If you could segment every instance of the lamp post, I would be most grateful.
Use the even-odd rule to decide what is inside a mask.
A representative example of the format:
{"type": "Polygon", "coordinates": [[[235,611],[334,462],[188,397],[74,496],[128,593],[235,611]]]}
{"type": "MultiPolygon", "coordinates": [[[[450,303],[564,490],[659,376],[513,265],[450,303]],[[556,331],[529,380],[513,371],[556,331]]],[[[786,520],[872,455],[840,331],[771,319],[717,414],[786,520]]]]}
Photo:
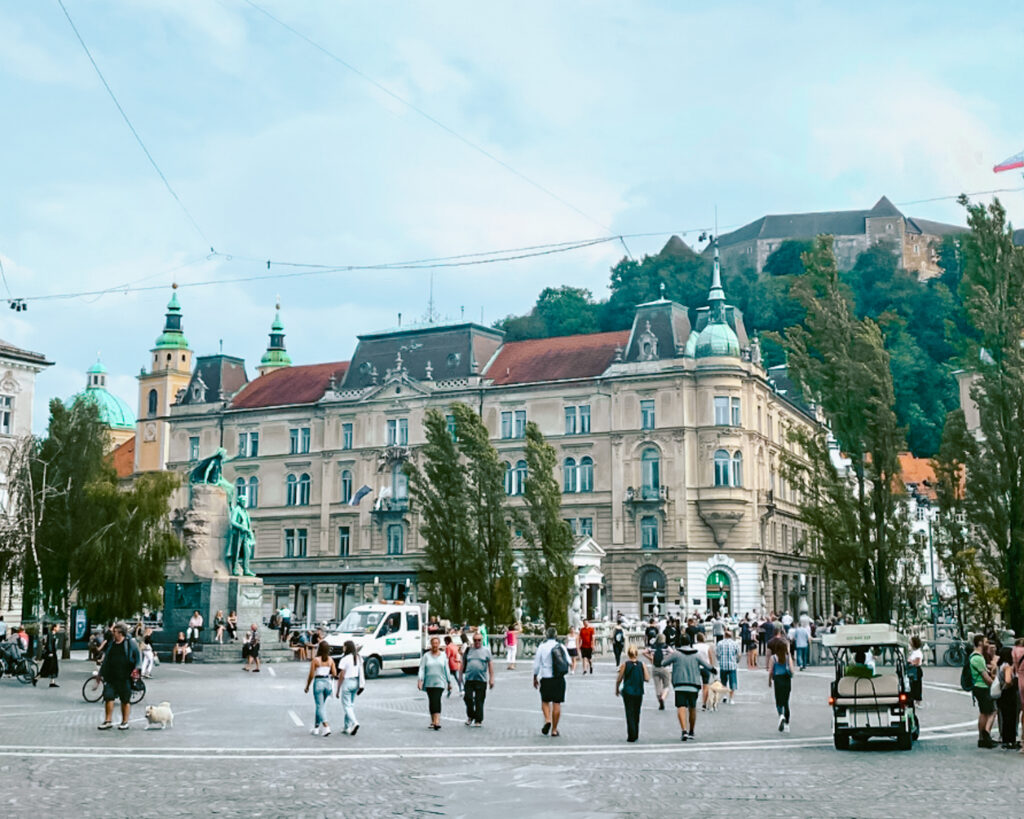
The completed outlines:
{"type": "Polygon", "coordinates": [[[932,533],[932,516],[929,509],[928,520],[928,541],[930,568],[931,602],[933,629],[932,643],[937,639],[937,625],[938,601],[937,588],[935,574],[935,566],[933,540],[932,533]]]}
{"type": "Polygon", "coordinates": [[[658,586],[657,581],[652,581],[653,589],[653,593],[652,608],[651,613],[656,617],[660,614],[659,607],[659,603],[657,590],[658,586]]]}
{"type": "Polygon", "coordinates": [[[379,602],[380,596],[380,581],[379,576],[374,576],[374,602],[379,602]]]}

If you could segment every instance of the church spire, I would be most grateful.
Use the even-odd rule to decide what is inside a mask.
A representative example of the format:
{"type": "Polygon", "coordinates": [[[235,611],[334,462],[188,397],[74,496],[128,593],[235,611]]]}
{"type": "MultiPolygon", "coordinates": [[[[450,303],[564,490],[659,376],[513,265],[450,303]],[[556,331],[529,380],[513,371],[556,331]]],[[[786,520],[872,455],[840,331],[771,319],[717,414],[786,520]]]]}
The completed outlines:
{"type": "Polygon", "coordinates": [[[165,325],[163,331],[156,341],[156,349],[189,349],[189,344],[182,331],[182,310],[177,297],[177,285],[174,283],[171,298],[168,303],[165,315],[165,325]]]}
{"type": "Polygon", "coordinates": [[[721,281],[721,276],[718,239],[716,235],[713,240],[713,274],[711,286],[708,297],[708,302],[711,309],[710,321],[724,321],[724,314],[725,296],[721,281]]]}
{"type": "Polygon", "coordinates": [[[257,368],[259,374],[263,375],[275,369],[291,366],[292,361],[286,350],[285,341],[284,325],[280,317],[280,303],[276,303],[275,307],[276,311],[271,327],[268,346],[257,368]]]}

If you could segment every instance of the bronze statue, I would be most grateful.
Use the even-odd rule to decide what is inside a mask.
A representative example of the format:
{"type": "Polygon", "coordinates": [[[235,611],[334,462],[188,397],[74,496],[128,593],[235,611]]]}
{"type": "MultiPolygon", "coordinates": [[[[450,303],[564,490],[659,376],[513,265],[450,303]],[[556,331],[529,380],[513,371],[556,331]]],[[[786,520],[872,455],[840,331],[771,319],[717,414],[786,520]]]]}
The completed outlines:
{"type": "Polygon", "coordinates": [[[207,484],[219,486],[226,492],[230,515],[230,523],[225,550],[225,557],[228,567],[229,573],[235,576],[257,576],[248,566],[253,554],[255,538],[252,531],[250,518],[243,500],[237,496],[233,485],[223,477],[223,465],[228,452],[221,446],[214,454],[202,460],[191,470],[189,478],[191,484],[207,484]]]}

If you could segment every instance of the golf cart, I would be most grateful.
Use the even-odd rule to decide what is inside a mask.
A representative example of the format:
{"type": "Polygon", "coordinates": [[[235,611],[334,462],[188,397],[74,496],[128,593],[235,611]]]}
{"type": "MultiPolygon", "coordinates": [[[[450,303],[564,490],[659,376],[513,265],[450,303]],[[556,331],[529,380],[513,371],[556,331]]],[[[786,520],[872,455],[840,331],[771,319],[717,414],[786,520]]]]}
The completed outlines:
{"type": "Polygon", "coordinates": [[[834,633],[822,635],[823,645],[831,651],[834,660],[835,678],[831,685],[829,703],[833,710],[834,748],[841,750],[848,749],[851,741],[863,741],[879,736],[895,738],[898,750],[910,750],[919,733],[919,724],[907,677],[907,661],[908,637],[887,624],[840,625],[834,633]],[[891,658],[892,665],[880,667],[877,671],[868,663],[855,661],[861,651],[868,657],[874,648],[885,657],[891,658]]]}

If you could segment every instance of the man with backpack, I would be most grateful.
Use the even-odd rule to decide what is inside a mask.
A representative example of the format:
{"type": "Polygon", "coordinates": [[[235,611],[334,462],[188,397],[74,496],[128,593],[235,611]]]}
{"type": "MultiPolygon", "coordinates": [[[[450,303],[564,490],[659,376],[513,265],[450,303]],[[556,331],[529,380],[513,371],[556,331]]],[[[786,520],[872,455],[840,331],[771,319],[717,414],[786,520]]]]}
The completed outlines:
{"type": "Polygon", "coordinates": [[[669,693],[672,689],[670,672],[669,667],[665,666],[663,661],[667,652],[671,650],[667,642],[665,634],[657,635],[653,648],[644,649],[643,655],[652,662],[656,694],[659,705],[659,710],[665,710],[665,703],[669,693]]]}
{"type": "Polygon", "coordinates": [[[546,640],[540,644],[535,655],[533,666],[533,684],[540,692],[544,722],[542,734],[556,737],[560,735],[558,729],[561,711],[561,706],[564,701],[566,688],[565,677],[569,670],[569,659],[567,651],[557,640],[557,630],[553,627],[549,627],[546,632],[546,640]]]}
{"type": "Polygon", "coordinates": [[[612,646],[616,667],[621,666],[621,658],[626,642],[625,632],[620,621],[615,627],[612,638],[612,646]]]}
{"type": "Polygon", "coordinates": [[[990,692],[990,688],[993,678],[984,655],[984,651],[987,641],[984,635],[978,634],[973,638],[974,650],[968,657],[961,674],[961,687],[970,691],[979,711],[978,726],[979,737],[978,748],[995,748],[998,744],[992,738],[989,731],[995,710],[995,705],[990,692]]]}

